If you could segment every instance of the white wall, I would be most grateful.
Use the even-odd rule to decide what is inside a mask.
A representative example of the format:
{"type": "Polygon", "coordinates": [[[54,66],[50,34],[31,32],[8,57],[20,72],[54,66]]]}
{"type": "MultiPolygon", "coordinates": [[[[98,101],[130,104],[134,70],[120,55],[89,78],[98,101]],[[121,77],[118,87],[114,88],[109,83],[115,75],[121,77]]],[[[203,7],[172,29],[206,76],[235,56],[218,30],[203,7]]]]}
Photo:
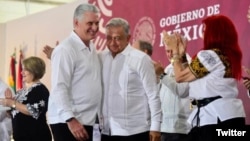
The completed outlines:
{"type": "Polygon", "coordinates": [[[73,14],[74,10],[78,4],[85,2],[88,0],[81,0],[68,4],[46,11],[32,15],[16,20],[9,22],[5,24],[0,24],[0,53],[1,57],[0,62],[1,67],[0,72],[0,77],[7,83],[9,71],[9,63],[10,57],[13,53],[16,47],[17,64],[19,57],[19,50],[22,49],[25,57],[33,56],[37,56],[43,58],[46,63],[46,73],[42,80],[42,81],[50,90],[50,60],[48,60],[43,52],[43,47],[47,44],[53,46],[57,40],[61,41],[69,35],[73,28],[73,14]]]}
{"type": "Polygon", "coordinates": [[[0,67],[1,65],[0,70],[0,78],[4,79],[5,72],[5,68],[4,70],[5,67],[6,57],[5,49],[6,51],[5,38],[5,25],[7,24],[0,24],[0,67]]]}

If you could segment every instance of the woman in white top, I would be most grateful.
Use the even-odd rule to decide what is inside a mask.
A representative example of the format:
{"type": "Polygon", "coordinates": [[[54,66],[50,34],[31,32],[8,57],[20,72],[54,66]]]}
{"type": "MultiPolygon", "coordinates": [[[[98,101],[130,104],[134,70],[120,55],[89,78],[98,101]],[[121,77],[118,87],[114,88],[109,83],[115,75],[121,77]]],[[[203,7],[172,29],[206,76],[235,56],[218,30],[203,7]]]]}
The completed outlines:
{"type": "MultiPolygon", "coordinates": [[[[237,81],[241,80],[241,67],[242,53],[239,45],[237,32],[231,20],[225,16],[221,15],[214,15],[203,20],[203,31],[204,45],[203,49],[196,54],[189,65],[185,69],[182,65],[182,58],[181,56],[185,54],[185,47],[181,41],[181,35],[176,33],[173,37],[165,34],[164,39],[165,45],[170,46],[173,52],[173,57],[171,61],[174,67],[175,76],[176,82],[189,82],[189,96],[195,100],[191,103],[197,106],[193,111],[189,117],[189,123],[191,123],[193,127],[189,134],[190,140],[195,141],[209,141],[214,140],[223,133],[230,132],[230,130],[243,131],[245,126],[245,113],[242,101],[237,98],[238,94],[237,81]]],[[[244,134],[245,137],[246,132],[242,132],[244,134]]],[[[231,134],[230,136],[236,136],[231,134]]]]}

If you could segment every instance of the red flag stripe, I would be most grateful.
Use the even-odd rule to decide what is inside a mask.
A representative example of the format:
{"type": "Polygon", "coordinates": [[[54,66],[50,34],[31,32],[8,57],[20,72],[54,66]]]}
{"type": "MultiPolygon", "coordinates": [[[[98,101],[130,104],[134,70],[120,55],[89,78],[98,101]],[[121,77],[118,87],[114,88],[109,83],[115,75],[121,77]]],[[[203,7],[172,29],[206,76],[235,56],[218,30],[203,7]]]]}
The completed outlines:
{"type": "Polygon", "coordinates": [[[22,73],[22,68],[23,54],[21,49],[20,51],[19,62],[18,66],[17,81],[17,90],[24,88],[23,87],[23,83],[22,78],[23,80],[22,73]]]}

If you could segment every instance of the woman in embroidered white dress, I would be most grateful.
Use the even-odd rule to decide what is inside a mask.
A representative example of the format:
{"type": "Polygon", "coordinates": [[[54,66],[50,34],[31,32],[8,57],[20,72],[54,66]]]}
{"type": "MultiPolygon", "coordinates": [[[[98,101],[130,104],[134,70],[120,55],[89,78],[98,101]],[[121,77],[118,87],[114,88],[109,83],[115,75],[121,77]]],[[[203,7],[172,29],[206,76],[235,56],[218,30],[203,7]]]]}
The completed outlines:
{"type": "Polygon", "coordinates": [[[228,17],[221,15],[213,15],[203,20],[203,33],[204,45],[203,49],[194,56],[189,66],[185,68],[182,67],[182,58],[181,56],[185,54],[185,48],[181,40],[181,35],[176,33],[175,36],[172,36],[165,34],[164,41],[166,45],[171,47],[174,55],[171,61],[174,67],[175,76],[176,82],[189,82],[189,96],[195,100],[196,107],[191,114],[188,121],[193,127],[189,135],[191,141],[214,141],[222,132],[228,132],[232,130],[240,131],[244,130],[245,122],[245,113],[242,101],[237,98],[238,92],[237,82],[241,79],[241,67],[242,53],[238,41],[238,35],[233,23],[228,17]]]}
{"type": "Polygon", "coordinates": [[[13,137],[15,141],[51,141],[52,138],[49,127],[46,120],[46,115],[48,103],[49,92],[45,85],[40,82],[40,80],[43,76],[45,72],[45,62],[41,59],[37,57],[30,57],[23,60],[23,69],[22,73],[23,77],[23,81],[25,82],[25,88],[21,89],[22,90],[17,91],[16,95],[12,97],[8,90],[5,93],[5,99],[1,99],[1,104],[6,106],[11,107],[11,111],[10,111],[12,119],[13,131],[13,137]]]}

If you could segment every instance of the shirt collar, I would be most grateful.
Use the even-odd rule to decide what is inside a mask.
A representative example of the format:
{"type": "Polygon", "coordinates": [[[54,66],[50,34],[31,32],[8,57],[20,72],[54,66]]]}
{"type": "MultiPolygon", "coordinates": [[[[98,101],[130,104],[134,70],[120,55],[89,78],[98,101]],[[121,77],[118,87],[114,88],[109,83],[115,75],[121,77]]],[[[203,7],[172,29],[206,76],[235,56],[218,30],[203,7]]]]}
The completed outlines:
{"type": "Polygon", "coordinates": [[[74,41],[74,46],[79,50],[83,50],[88,49],[89,50],[90,49],[92,52],[94,45],[92,42],[93,41],[90,41],[89,48],[85,45],[85,44],[80,38],[74,31],[72,31],[70,37],[71,35],[71,37],[74,41]]]}

